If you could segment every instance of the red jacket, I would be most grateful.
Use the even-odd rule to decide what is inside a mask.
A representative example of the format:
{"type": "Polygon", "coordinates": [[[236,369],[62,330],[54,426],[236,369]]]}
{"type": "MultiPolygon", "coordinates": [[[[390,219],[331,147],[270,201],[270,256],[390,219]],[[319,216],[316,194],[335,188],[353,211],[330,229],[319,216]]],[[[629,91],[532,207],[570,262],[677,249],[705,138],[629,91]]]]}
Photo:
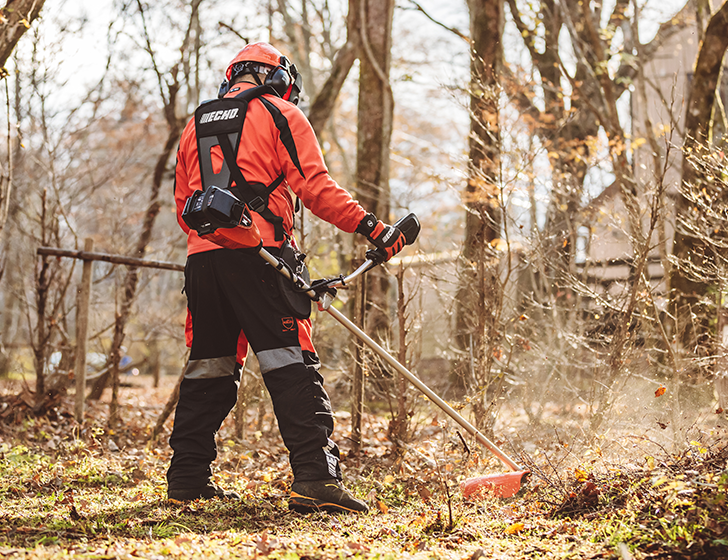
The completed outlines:
{"type": "MultiPolygon", "coordinates": [[[[267,93],[264,97],[269,100],[291,130],[290,140],[283,138],[270,112],[258,98],[249,103],[237,156],[237,163],[248,182],[269,185],[282,173],[286,179],[269,197],[269,207],[274,214],[283,218],[283,226],[286,233],[292,235],[294,204],[289,188],[315,215],[349,233],[354,231],[367,212],[353,198],[330,177],[314,132],[304,114],[294,104],[267,93]]],[[[195,131],[195,122],[193,118],[183,131],[177,155],[175,183],[175,195],[178,223],[188,235],[188,255],[220,248],[217,244],[202,239],[184,223],[180,216],[186,201],[194,191],[202,188],[195,131]]],[[[261,234],[264,246],[280,246],[282,241],[275,242],[273,225],[253,211],[253,218],[261,234]]],[[[221,168],[223,157],[218,146],[213,151],[213,163],[216,173],[221,168]]],[[[225,97],[233,97],[255,84],[239,83],[225,97]]]]}

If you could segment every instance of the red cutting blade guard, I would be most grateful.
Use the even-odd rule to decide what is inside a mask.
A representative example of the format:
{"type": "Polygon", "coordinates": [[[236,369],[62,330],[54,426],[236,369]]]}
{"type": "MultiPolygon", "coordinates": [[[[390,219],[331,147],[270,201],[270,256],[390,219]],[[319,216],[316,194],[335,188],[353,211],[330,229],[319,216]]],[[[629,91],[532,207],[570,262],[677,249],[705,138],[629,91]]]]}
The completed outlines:
{"type": "Polygon", "coordinates": [[[483,499],[489,496],[494,496],[500,498],[509,498],[515,495],[521,488],[524,476],[530,475],[530,471],[518,471],[502,474],[488,475],[467,479],[460,484],[460,488],[464,498],[474,500],[483,499]]]}

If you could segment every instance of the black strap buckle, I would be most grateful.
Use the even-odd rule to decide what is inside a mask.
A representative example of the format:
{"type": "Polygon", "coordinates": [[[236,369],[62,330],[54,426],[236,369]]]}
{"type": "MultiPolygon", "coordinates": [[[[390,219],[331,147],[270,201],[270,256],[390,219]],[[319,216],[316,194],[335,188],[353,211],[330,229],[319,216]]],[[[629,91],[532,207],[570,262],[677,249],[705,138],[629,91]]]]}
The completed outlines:
{"type": "Polygon", "coordinates": [[[264,201],[262,197],[257,196],[248,202],[248,207],[255,212],[259,213],[266,209],[267,205],[266,201],[264,201]]]}

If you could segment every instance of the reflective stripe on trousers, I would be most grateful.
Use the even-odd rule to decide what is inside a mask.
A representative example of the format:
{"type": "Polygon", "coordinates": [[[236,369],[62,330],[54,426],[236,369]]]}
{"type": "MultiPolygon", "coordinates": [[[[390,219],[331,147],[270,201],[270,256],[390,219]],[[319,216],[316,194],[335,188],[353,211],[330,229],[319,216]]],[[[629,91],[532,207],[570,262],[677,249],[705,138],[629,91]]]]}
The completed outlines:
{"type": "Polygon", "coordinates": [[[197,360],[190,360],[185,369],[184,377],[187,379],[210,379],[223,377],[234,374],[236,367],[236,356],[225,356],[225,357],[201,359],[197,360]]]}
{"type": "Polygon", "coordinates": [[[261,373],[265,374],[277,369],[295,364],[304,362],[301,346],[291,346],[287,347],[260,351],[256,353],[260,368],[261,373]]]}

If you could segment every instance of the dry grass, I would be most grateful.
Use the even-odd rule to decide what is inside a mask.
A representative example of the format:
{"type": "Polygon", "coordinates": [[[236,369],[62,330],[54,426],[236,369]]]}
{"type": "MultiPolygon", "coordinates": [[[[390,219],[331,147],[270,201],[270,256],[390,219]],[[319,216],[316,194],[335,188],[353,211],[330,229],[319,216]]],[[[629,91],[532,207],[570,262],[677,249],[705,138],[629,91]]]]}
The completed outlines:
{"type": "MultiPolygon", "coordinates": [[[[290,478],[286,454],[269,411],[260,419],[255,410],[249,411],[249,436],[244,442],[232,439],[232,420],[227,421],[219,435],[220,455],[216,464],[216,482],[243,495],[241,503],[216,499],[186,504],[167,502],[164,477],[170,454],[166,441],[170,427],[154,445],[145,440],[170,390],[169,380],[159,391],[150,390],[145,379],[134,378],[135,386],[122,390],[124,428],[114,433],[105,428],[106,403],[94,404],[82,429],[71,419],[71,399],[61,400],[56,408],[40,418],[3,410],[6,419],[0,428],[0,556],[40,558],[298,558],[323,559],[346,558],[718,558],[728,556],[727,451],[720,438],[689,445],[677,455],[626,434],[623,438],[586,443],[553,429],[557,419],[542,430],[539,454],[522,455],[534,472],[530,485],[511,500],[464,501],[457,488],[457,481],[477,473],[501,470],[496,461],[465,449],[456,434],[440,421],[422,422],[408,452],[396,458],[387,437],[387,419],[376,415],[367,416],[364,455],[344,458],[346,484],[371,504],[371,513],[361,516],[297,515],[285,508],[290,478]],[[608,447],[631,449],[630,455],[604,452],[608,447]]],[[[341,420],[336,436],[346,452],[347,423],[341,420]]],[[[23,407],[12,399],[20,387],[6,384],[4,401],[23,407]]],[[[536,439],[536,427],[519,433],[536,439]]]]}

